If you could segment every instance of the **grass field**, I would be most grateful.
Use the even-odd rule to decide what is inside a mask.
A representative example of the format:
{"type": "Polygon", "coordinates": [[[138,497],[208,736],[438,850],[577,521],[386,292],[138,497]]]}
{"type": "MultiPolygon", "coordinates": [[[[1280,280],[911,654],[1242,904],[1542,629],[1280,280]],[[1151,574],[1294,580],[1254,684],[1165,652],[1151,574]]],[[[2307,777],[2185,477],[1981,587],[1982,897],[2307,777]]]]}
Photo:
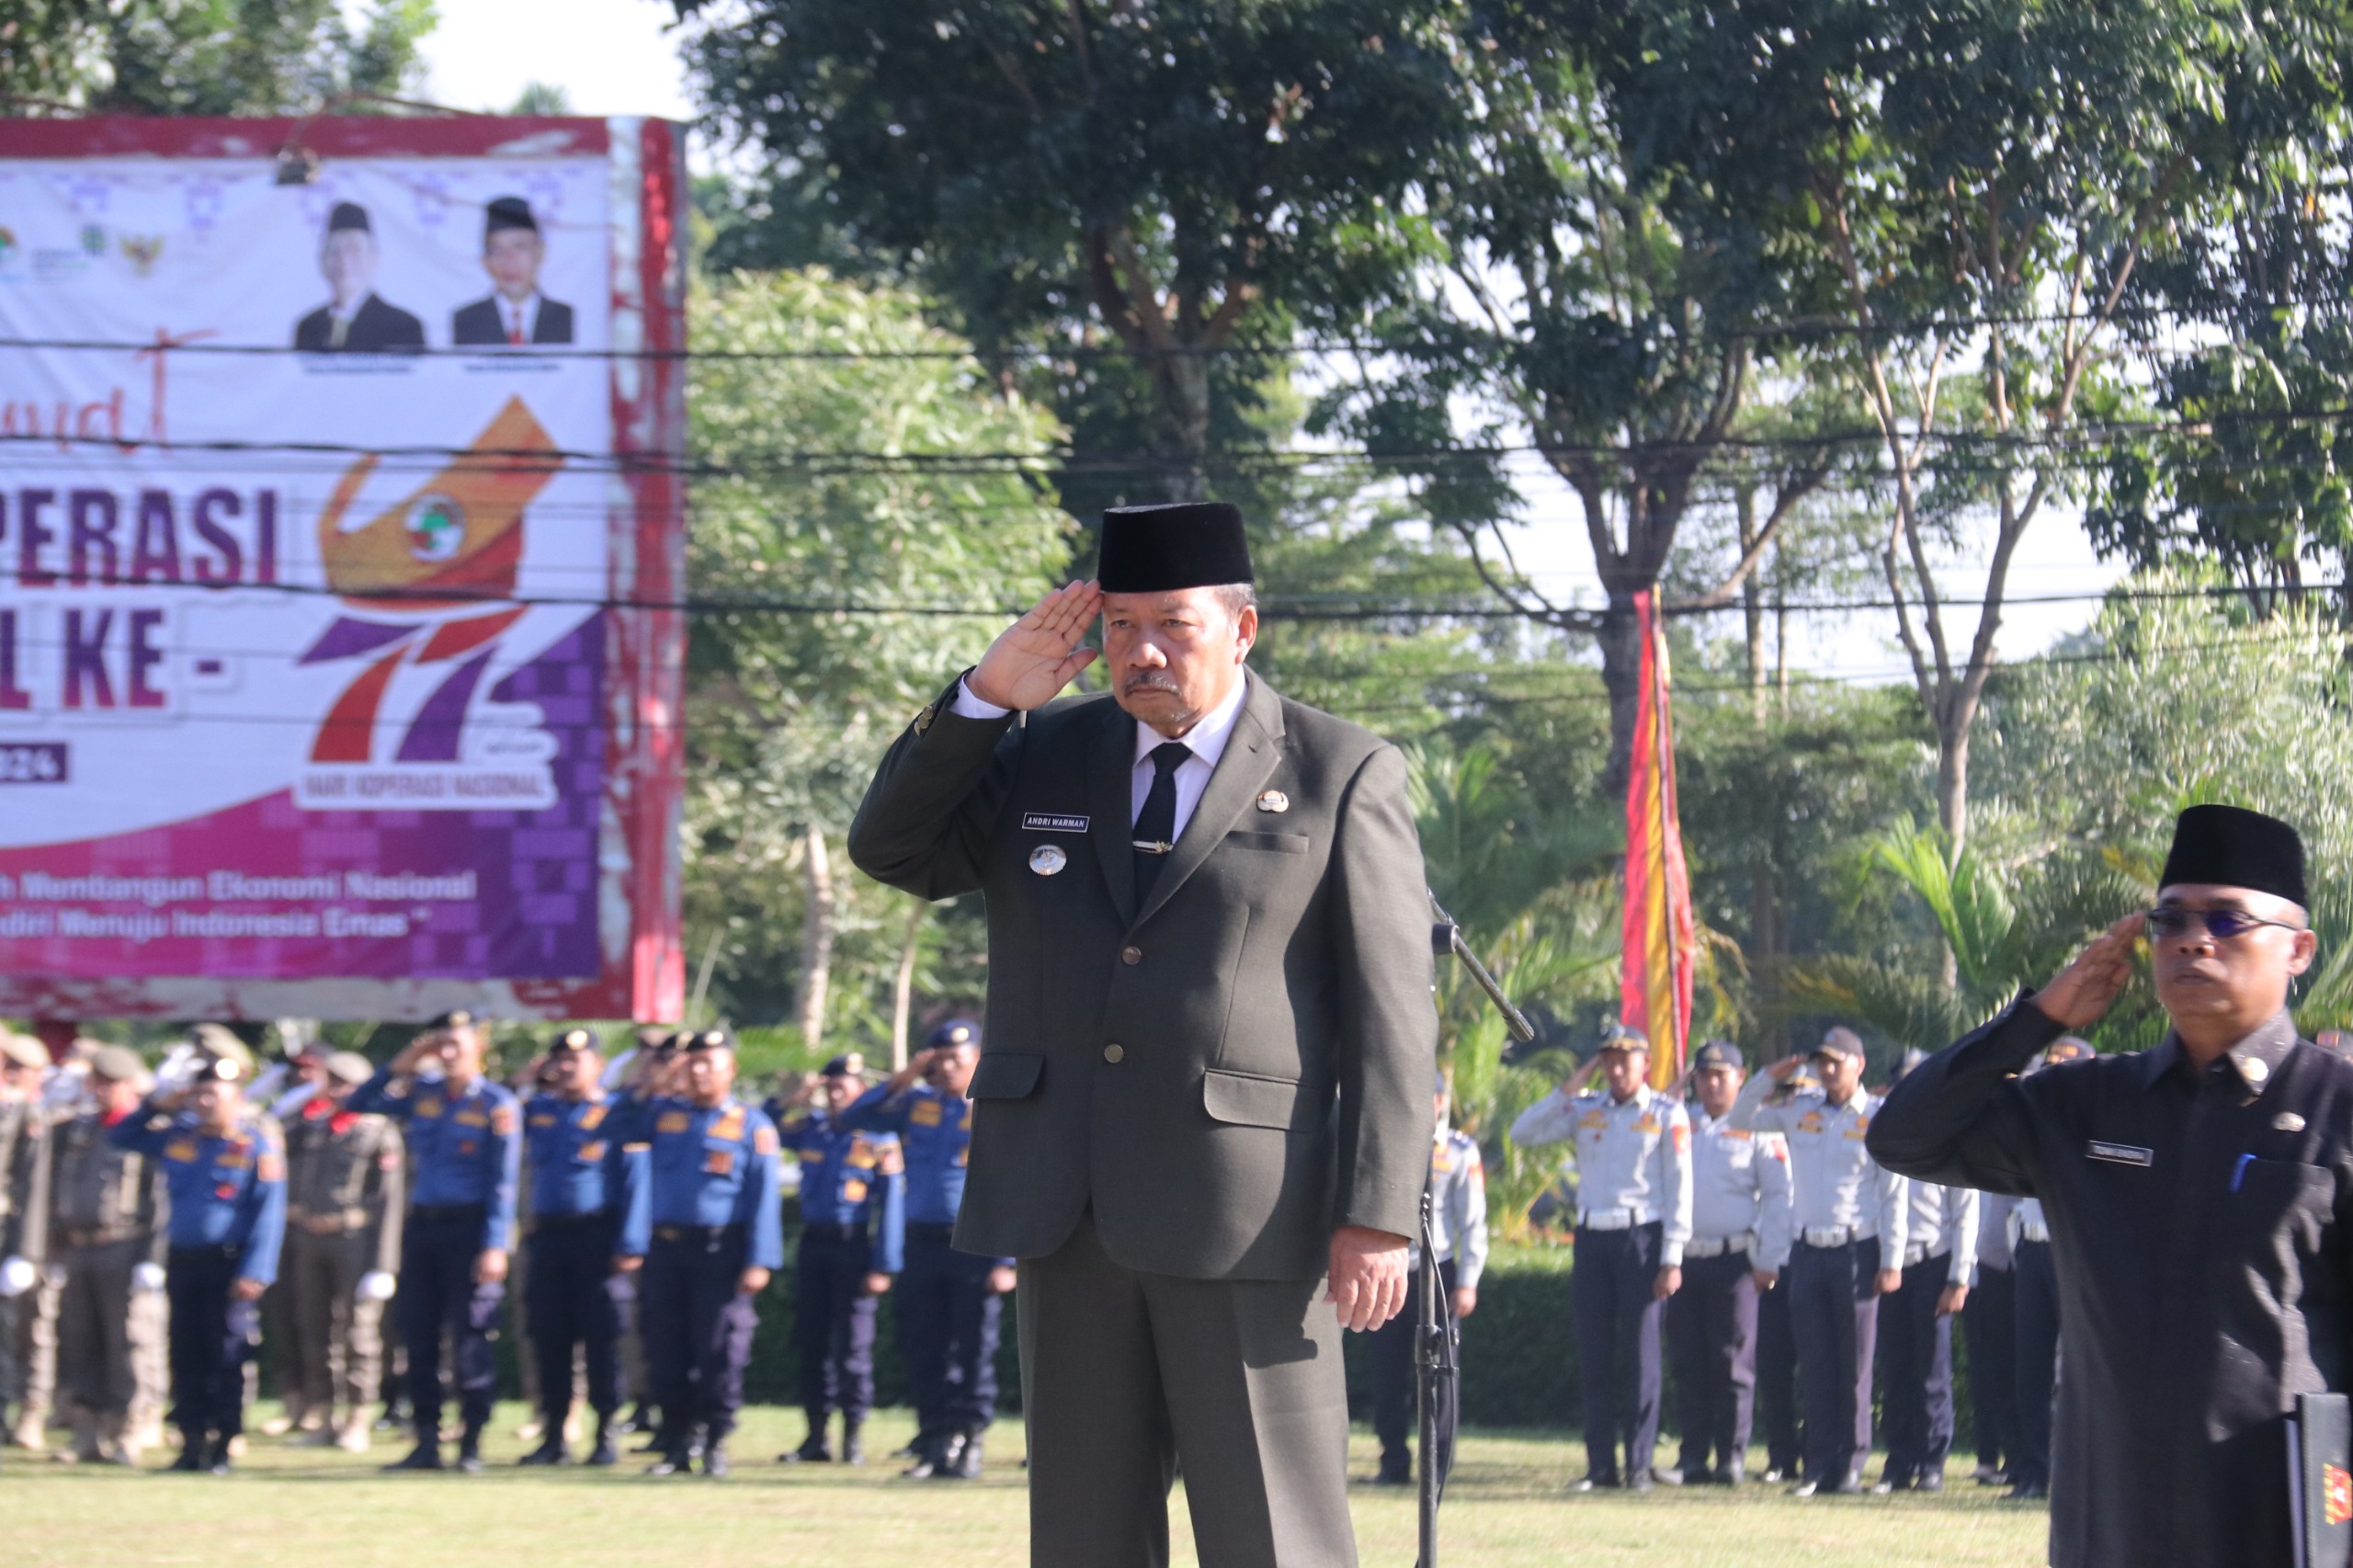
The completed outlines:
{"type": "MultiPolygon", "coordinates": [[[[796,1412],[753,1409],[732,1449],[738,1468],[723,1482],[642,1477],[641,1458],[616,1471],[516,1470],[520,1406],[503,1407],[484,1476],[381,1476],[374,1466],[402,1450],[352,1456],[255,1438],[239,1472],[226,1479],[59,1465],[11,1449],[0,1463],[0,1538],[11,1563],[63,1568],[163,1564],[228,1568],[438,1568],[493,1563],[519,1568],[715,1568],[749,1563],[938,1568],[1024,1563],[1028,1533],[1018,1422],[1000,1424],[990,1443],[988,1476],[975,1484],[903,1481],[881,1458],[863,1468],[780,1466],[770,1461],[801,1435],[796,1412]]],[[[1563,1489],[1582,1469],[1582,1448],[1555,1436],[1469,1435],[1443,1517],[1442,1562],[1472,1568],[1640,1564],[1647,1568],[2028,1568],[2042,1562],[2045,1515],[1972,1485],[1957,1460],[1953,1487],[1942,1495],[1789,1500],[1777,1486],[1570,1496],[1563,1489]]],[[[1358,1488],[1353,1498],[1361,1560],[1370,1568],[1407,1568],[1415,1555],[1412,1494],[1358,1488]]],[[[904,1441],[911,1430],[903,1412],[883,1412],[869,1430],[878,1454],[904,1441]]],[[[1193,1563],[1180,1494],[1173,1508],[1179,1562],[1193,1563]]],[[[1369,1435],[1357,1434],[1356,1469],[1369,1472],[1375,1452],[1369,1435]]]]}

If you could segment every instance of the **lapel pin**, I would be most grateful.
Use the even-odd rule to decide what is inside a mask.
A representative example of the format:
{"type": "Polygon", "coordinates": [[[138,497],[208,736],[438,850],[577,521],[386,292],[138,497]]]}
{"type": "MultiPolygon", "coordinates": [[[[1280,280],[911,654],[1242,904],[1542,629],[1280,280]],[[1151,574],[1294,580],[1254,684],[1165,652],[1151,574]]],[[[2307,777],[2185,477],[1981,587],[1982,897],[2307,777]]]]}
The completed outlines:
{"type": "Polygon", "coordinates": [[[2303,1131],[2307,1124],[2304,1117],[2292,1111],[2282,1111],[2273,1120],[2272,1125],[2278,1131],[2292,1133],[2303,1131]]]}
{"type": "Polygon", "coordinates": [[[1029,858],[1029,868],[1036,874],[1041,876],[1052,876],[1063,870],[1068,862],[1067,853],[1058,846],[1049,844],[1040,846],[1032,850],[1029,858]]]}
{"type": "Polygon", "coordinates": [[[1290,802],[1288,796],[1280,790],[1269,790],[1259,794],[1256,801],[1256,808],[1261,812],[1280,813],[1289,810],[1290,802]]]}

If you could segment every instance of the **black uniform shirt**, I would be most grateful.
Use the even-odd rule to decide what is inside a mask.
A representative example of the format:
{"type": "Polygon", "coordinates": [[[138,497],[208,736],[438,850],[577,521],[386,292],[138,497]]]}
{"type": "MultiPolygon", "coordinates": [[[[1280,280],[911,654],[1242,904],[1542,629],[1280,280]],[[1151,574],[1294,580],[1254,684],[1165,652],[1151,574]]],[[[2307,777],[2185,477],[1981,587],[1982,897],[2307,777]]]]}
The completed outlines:
{"type": "Polygon", "coordinates": [[[2299,1040],[2285,1011],[2199,1072],[2171,1034],[2151,1051],[2065,1063],[2023,1079],[2014,1074],[2063,1030],[2024,999],[1898,1083],[1869,1132],[1870,1153],[1892,1169],[1918,1179],[2040,1198],[2050,1225],[2061,1294],[2063,1373],[2054,1433],[2051,1562],[2057,1568],[2270,1568],[2291,1561],[2284,1415],[2299,1392],[2353,1388],[2353,1062],[2299,1040]]]}

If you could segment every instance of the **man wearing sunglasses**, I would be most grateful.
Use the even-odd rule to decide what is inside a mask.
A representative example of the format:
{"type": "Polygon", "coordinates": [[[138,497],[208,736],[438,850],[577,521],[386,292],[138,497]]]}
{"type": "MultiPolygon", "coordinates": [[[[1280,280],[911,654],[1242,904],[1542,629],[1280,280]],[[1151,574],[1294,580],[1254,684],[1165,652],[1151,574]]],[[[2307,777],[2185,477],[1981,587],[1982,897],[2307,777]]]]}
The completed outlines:
{"type": "Polygon", "coordinates": [[[2240,808],[2206,804],[2180,814],[2154,909],[2121,918],[2049,983],[1898,1084],[1868,1133],[1872,1154],[1907,1176],[2040,1199],[2062,1297],[2062,1378],[2052,1449],[2051,1562],[2057,1568],[2285,1568],[2293,1561],[2286,1413],[2300,1393],[2353,1386],[2353,1064],[2301,1039],[2286,1006],[2291,983],[2313,963],[2302,841],[2288,824],[2240,808]],[[2132,974],[2135,942],[2145,934],[2155,993],[2173,1028],[2147,1051],[2092,1057],[2019,1076],[2035,1052],[2097,1022],[2132,974]]]}

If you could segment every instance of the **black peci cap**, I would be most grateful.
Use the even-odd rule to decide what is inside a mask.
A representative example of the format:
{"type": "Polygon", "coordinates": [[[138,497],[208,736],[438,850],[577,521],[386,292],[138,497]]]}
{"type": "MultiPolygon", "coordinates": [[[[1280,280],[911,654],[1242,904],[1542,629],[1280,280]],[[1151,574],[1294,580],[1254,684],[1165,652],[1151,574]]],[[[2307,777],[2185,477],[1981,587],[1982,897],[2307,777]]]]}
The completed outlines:
{"type": "Polygon", "coordinates": [[[2201,803],[2180,812],[2168,857],[2158,880],[2159,888],[2190,883],[2229,886],[2269,893],[2308,908],[2303,846],[2296,829],[2279,819],[2241,807],[2201,803]]]}
{"type": "Polygon", "coordinates": [[[1152,593],[1203,586],[1245,584],[1255,582],[1241,511],[1228,503],[1202,502],[1108,508],[1104,514],[1099,540],[1097,581],[1105,593],[1152,593]]]}
{"type": "Polygon", "coordinates": [[[537,233],[539,226],[527,200],[519,197],[503,196],[491,200],[485,207],[485,237],[505,230],[522,230],[537,233]]]}
{"type": "Polygon", "coordinates": [[[821,1070],[820,1076],[829,1078],[858,1075],[861,1063],[853,1054],[838,1054],[828,1060],[821,1070]]]}
{"type": "Polygon", "coordinates": [[[330,213],[326,228],[327,233],[352,231],[372,233],[370,220],[365,208],[351,201],[341,201],[335,204],[330,213]]]}

